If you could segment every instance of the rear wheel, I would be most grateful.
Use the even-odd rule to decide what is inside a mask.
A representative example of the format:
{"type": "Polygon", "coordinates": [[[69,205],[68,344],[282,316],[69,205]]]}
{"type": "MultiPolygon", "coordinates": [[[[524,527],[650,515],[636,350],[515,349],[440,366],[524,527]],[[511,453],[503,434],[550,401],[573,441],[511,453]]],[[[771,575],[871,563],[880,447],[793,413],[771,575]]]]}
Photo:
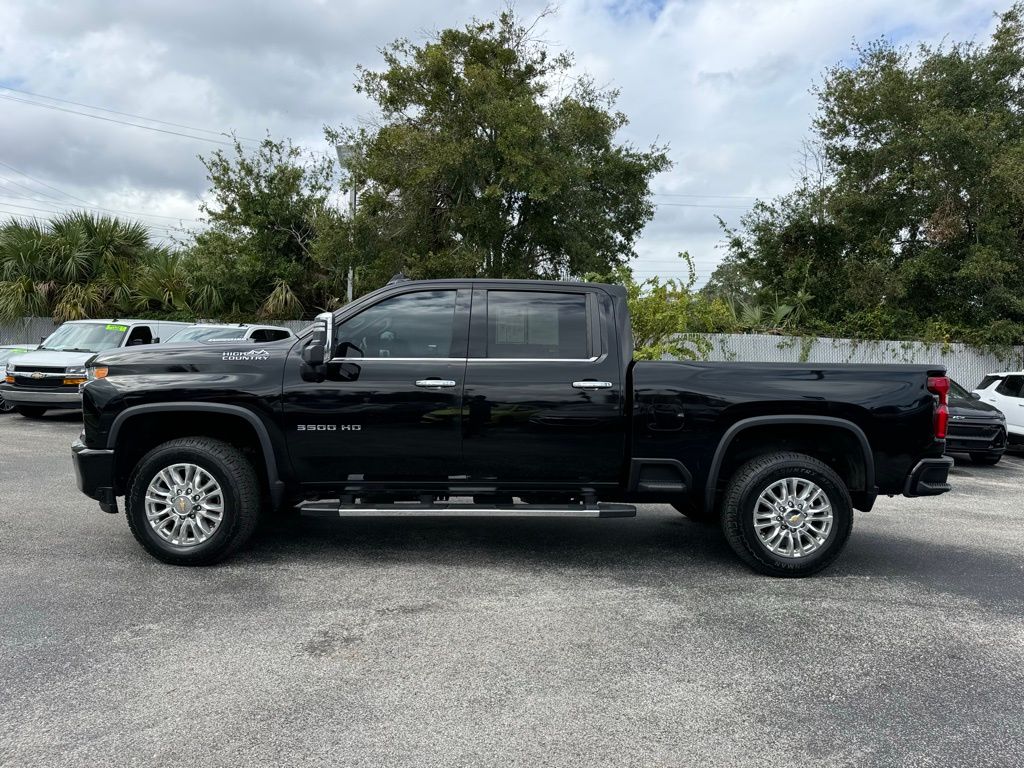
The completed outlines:
{"type": "Polygon", "coordinates": [[[133,471],[126,500],[126,516],[133,535],[151,555],[165,562],[178,565],[209,565],[230,556],[249,539],[260,516],[260,486],[255,470],[240,450],[225,442],[204,437],[189,437],[166,442],[147,453],[133,471]]]}
{"type": "Polygon", "coordinates": [[[42,417],[46,412],[47,408],[36,406],[15,406],[15,411],[24,417],[32,419],[37,419],[42,417]]]}
{"type": "Polygon", "coordinates": [[[1000,460],[1003,454],[970,453],[969,455],[972,462],[976,464],[985,465],[996,465],[1000,460]]]}
{"type": "Polygon", "coordinates": [[[852,504],[844,482],[829,466],[811,456],[790,452],[782,452],[758,457],[741,466],[730,479],[723,502],[722,525],[726,537],[736,554],[754,569],[769,575],[788,577],[808,576],[830,565],[844,548],[852,529],[853,517],[852,504]]]}

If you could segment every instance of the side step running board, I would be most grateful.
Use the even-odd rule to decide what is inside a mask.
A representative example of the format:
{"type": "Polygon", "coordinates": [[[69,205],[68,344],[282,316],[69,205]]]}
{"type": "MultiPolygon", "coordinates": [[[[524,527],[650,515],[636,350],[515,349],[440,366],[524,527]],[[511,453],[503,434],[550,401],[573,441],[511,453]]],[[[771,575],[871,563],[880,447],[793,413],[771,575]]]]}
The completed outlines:
{"type": "Polygon", "coordinates": [[[636,507],[632,505],[612,503],[601,503],[594,505],[539,505],[523,504],[501,505],[442,502],[423,504],[412,502],[399,502],[392,504],[366,505],[358,504],[342,504],[337,500],[305,501],[297,505],[301,514],[310,516],[343,517],[415,517],[419,516],[528,518],[549,517],[590,518],[623,518],[636,516],[636,507]]]}

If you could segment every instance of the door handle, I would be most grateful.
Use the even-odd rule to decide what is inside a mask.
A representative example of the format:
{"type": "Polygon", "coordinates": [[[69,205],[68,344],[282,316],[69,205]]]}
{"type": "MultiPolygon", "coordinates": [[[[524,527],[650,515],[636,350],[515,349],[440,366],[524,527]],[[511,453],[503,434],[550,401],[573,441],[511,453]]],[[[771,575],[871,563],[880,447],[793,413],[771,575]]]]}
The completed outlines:
{"type": "Polygon", "coordinates": [[[436,378],[417,380],[415,386],[423,388],[449,388],[457,386],[455,380],[447,380],[436,378]]]}
{"type": "Polygon", "coordinates": [[[612,388],[613,383],[608,381],[583,380],[581,381],[575,381],[572,383],[572,387],[578,389],[591,390],[612,388]]]}

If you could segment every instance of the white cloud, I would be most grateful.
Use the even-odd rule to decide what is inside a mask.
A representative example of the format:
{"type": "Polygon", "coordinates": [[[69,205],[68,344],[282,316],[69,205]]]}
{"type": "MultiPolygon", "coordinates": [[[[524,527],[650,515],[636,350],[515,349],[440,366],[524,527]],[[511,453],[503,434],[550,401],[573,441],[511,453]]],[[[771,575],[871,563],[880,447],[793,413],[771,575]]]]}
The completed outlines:
{"type": "MultiPolygon", "coordinates": [[[[575,52],[580,69],[621,90],[620,106],[632,119],[623,137],[639,145],[669,142],[675,168],[655,181],[659,211],[639,245],[638,273],[678,273],[677,250],[690,250],[704,278],[719,258],[716,214],[735,222],[752,195],[769,196],[789,189],[800,143],[807,135],[815,104],[807,90],[827,66],[850,57],[851,42],[886,34],[896,40],[982,39],[1007,0],[682,0],[563,0],[556,15],[542,21],[543,37],[557,47],[575,52]]],[[[494,14],[503,4],[478,0],[364,0],[274,3],[176,1],[149,3],[127,0],[80,0],[74,3],[6,0],[0,13],[0,84],[163,120],[258,137],[267,132],[322,149],[321,126],[353,121],[370,113],[370,106],[352,90],[356,64],[380,65],[377,49],[398,37],[422,38],[424,32],[494,14]]],[[[213,150],[215,145],[39,108],[0,98],[0,161],[104,208],[146,211],[155,227],[175,224],[169,217],[195,218],[206,180],[196,154],[213,150]]],[[[0,212],[54,206],[59,194],[0,166],[0,212]],[[37,190],[32,196],[17,184],[37,190]]],[[[543,3],[533,0],[517,3],[522,16],[536,15],[543,3]]]]}

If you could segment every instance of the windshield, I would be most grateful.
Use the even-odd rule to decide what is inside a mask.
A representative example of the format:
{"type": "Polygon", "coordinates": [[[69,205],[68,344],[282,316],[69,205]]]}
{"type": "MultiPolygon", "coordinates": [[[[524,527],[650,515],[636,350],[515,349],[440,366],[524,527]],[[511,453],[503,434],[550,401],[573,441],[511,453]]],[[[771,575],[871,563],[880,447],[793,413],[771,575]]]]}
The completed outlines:
{"type": "Polygon", "coordinates": [[[962,399],[971,399],[971,394],[963,387],[950,378],[950,395],[955,398],[962,399]]]}
{"type": "Polygon", "coordinates": [[[66,323],[49,336],[37,349],[43,350],[87,352],[98,352],[120,346],[128,326],[114,323],[110,324],[102,323],[66,323]]]}
{"type": "Polygon", "coordinates": [[[183,329],[168,339],[168,342],[200,341],[214,339],[244,339],[245,328],[230,327],[196,327],[183,329]]]}

